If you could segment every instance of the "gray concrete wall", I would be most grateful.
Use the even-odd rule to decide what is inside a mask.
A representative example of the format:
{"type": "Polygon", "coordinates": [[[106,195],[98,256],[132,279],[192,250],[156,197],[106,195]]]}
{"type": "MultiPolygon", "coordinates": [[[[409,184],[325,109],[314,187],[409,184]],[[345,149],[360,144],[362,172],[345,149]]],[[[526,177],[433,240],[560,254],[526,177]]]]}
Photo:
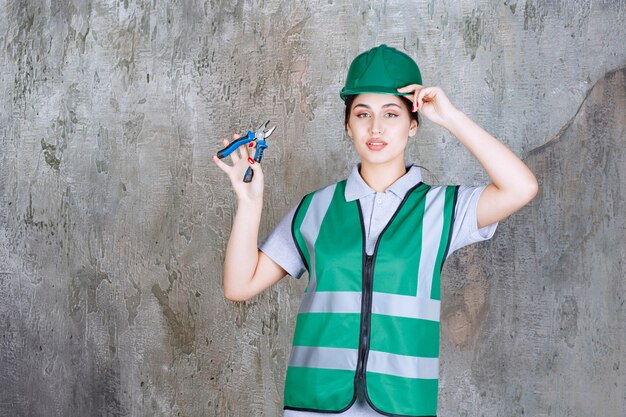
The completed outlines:
{"type": "MultiPolygon", "coordinates": [[[[343,108],[338,96],[350,60],[359,52],[383,42],[406,51],[418,60],[425,84],[441,86],[455,105],[522,156],[537,175],[542,189],[532,204],[500,224],[493,240],[460,250],[446,265],[443,282],[440,412],[441,416],[623,416],[626,408],[626,327],[625,322],[626,146],[626,1],[607,1],[277,1],[2,1],[0,7],[0,416],[279,416],[284,376],[298,303],[306,281],[287,278],[248,303],[233,303],[223,299],[221,267],[236,203],[226,177],[210,160],[221,138],[269,119],[278,126],[263,159],[266,195],[260,237],[264,237],[304,193],[344,177],[357,159],[342,131],[343,108]]],[[[446,132],[426,120],[406,157],[427,167],[432,182],[478,184],[489,180],[468,152],[446,132]]]]}

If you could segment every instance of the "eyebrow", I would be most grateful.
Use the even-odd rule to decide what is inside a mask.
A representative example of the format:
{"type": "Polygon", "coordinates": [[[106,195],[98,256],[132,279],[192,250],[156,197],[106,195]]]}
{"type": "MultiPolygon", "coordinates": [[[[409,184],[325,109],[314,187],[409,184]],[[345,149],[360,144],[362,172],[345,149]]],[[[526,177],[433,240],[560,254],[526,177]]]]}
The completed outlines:
{"type": "MultiPolygon", "coordinates": [[[[358,107],[364,107],[368,109],[372,109],[371,108],[369,105],[361,103],[359,103],[352,108],[355,109],[358,107]]],[[[400,107],[398,104],[394,103],[388,103],[384,105],[383,104],[382,108],[385,108],[393,106],[400,108],[400,107]]]]}

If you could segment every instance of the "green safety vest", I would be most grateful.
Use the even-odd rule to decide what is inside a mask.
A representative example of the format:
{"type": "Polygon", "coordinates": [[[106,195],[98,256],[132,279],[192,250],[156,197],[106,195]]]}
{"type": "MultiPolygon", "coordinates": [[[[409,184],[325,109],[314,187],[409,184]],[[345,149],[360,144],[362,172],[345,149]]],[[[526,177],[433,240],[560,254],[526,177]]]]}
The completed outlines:
{"type": "Polygon", "coordinates": [[[449,246],[458,186],[431,186],[421,182],[409,190],[379,237],[372,255],[366,253],[363,214],[358,200],[345,202],[346,179],[308,194],[301,201],[295,213],[291,227],[294,240],[309,274],[309,281],[298,313],[284,389],[284,409],[339,413],[349,408],[356,400],[357,389],[361,389],[371,407],[382,414],[396,416],[434,416],[437,410],[440,301],[440,275],[449,246]]]}

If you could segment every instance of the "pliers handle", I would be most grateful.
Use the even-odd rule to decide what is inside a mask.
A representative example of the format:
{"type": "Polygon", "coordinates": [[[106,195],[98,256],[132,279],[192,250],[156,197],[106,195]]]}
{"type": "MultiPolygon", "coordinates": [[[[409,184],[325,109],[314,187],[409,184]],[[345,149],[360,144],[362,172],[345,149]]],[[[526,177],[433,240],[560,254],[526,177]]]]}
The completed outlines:
{"type": "MultiPolygon", "coordinates": [[[[257,140],[257,144],[256,144],[254,160],[260,163],[262,158],[264,149],[268,147],[265,140],[261,139],[262,140],[257,140]]],[[[251,167],[248,167],[244,176],[243,181],[247,183],[251,181],[253,176],[254,172],[251,167]]]]}
{"type": "Polygon", "coordinates": [[[228,156],[240,146],[247,143],[251,142],[256,139],[255,133],[249,130],[246,135],[239,138],[235,140],[226,147],[222,149],[217,152],[217,157],[221,159],[228,156]]]}

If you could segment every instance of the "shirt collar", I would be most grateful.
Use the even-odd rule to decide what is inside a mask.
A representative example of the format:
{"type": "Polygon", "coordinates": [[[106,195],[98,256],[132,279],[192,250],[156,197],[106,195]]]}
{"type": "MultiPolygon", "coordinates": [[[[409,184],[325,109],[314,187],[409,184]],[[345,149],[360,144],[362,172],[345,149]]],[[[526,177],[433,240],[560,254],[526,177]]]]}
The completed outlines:
{"type": "MultiPolygon", "coordinates": [[[[359,171],[361,164],[359,161],[353,168],[347,180],[345,191],[345,199],[347,202],[355,200],[375,193],[376,191],[370,188],[360,175],[359,171]]],[[[401,199],[403,198],[408,190],[422,181],[422,177],[419,167],[413,164],[409,165],[404,165],[408,172],[393,183],[386,191],[390,191],[401,199]]]]}

